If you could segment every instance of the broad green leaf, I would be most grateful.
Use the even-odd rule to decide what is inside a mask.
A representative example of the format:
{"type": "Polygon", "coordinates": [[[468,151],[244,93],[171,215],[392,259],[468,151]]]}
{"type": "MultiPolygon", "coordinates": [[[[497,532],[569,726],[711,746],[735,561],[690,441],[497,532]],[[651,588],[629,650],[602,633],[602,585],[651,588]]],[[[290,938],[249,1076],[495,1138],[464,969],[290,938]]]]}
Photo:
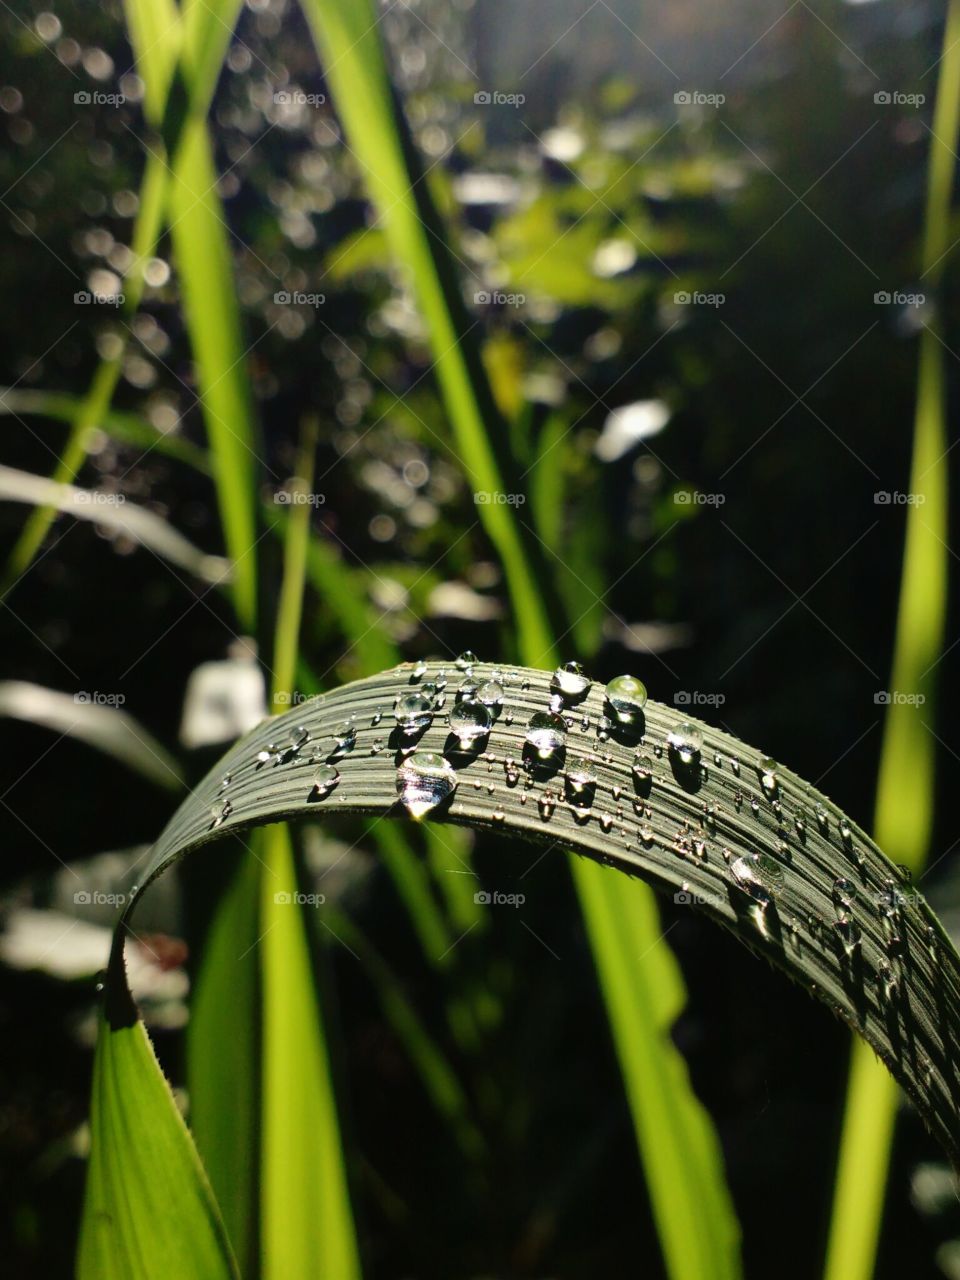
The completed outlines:
{"type": "Polygon", "coordinates": [[[142,1022],[135,1020],[112,1027],[104,1016],[99,1027],[91,1103],[91,1143],[77,1269],[77,1280],[235,1280],[238,1274],[214,1197],[190,1136],[157,1061],[142,1022]]]}
{"type": "MultiPolygon", "coordinates": [[[[955,1076],[960,959],[932,911],[869,837],[812,786],[724,732],[692,722],[693,736],[676,710],[648,702],[645,713],[641,769],[634,772],[638,733],[614,727],[608,740],[574,734],[569,748],[589,755],[597,775],[596,796],[585,812],[564,798],[563,761],[532,763],[522,786],[513,771],[523,755],[527,720],[550,702],[550,673],[508,666],[506,703],[481,752],[455,758],[457,788],[432,817],[566,848],[608,865],[603,874],[620,885],[613,869],[627,872],[671,893],[681,892],[699,909],[808,989],[869,1042],[913,1100],[930,1129],[954,1156],[960,1149],[960,1095],[955,1076]],[[888,950],[891,918],[904,944],[896,956],[888,950]]],[[[145,884],[175,860],[221,835],[255,825],[330,813],[406,816],[396,797],[397,757],[369,749],[380,731],[375,712],[415,681],[409,665],[344,687],[259,727],[229,751],[175,814],[155,845],[145,884]],[[325,797],[318,798],[307,752],[287,753],[286,763],[264,771],[256,758],[269,741],[282,742],[301,725],[315,744],[331,743],[333,727],[349,715],[356,716],[357,745],[335,761],[340,776],[325,797]],[[228,772],[231,809],[218,826],[211,826],[210,806],[228,772]]],[[[652,963],[635,931],[607,938],[602,956],[615,945],[631,982],[652,963]]],[[[670,971],[657,965],[652,976],[665,990],[647,994],[647,1019],[662,1027],[669,1017],[670,971]]],[[[438,713],[419,741],[420,750],[443,752],[449,733],[446,713],[438,713]]],[[[577,708],[595,731],[607,709],[603,691],[593,687],[577,708]]],[[[695,1155],[700,1140],[691,1126],[688,1150],[695,1155]]],[[[494,669],[478,663],[474,674],[486,677],[494,669]]],[[[440,668],[427,665],[426,679],[440,668]]]]}

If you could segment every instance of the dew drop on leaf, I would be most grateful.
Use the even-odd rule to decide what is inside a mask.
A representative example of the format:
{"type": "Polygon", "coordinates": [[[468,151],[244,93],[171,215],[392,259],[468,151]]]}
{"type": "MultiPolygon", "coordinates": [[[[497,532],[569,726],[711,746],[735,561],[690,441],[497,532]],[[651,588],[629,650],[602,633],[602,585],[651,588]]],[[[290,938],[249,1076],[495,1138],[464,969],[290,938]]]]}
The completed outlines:
{"type": "Polygon", "coordinates": [[[489,734],[492,721],[489,710],[480,702],[462,702],[455,705],[449,713],[449,724],[451,731],[457,739],[460,747],[465,750],[475,748],[480,741],[489,734]]]}
{"type": "Polygon", "coordinates": [[[394,713],[397,724],[403,733],[413,733],[428,726],[432,722],[433,712],[432,698],[421,690],[404,693],[398,698],[394,713]]]}
{"type": "Polygon", "coordinates": [[[453,794],[457,787],[457,775],[449,761],[437,752],[415,751],[403,761],[397,770],[396,781],[398,795],[405,809],[415,820],[419,820],[453,794]]]}
{"type": "Polygon", "coordinates": [[[338,784],[340,777],[339,771],[334,766],[325,763],[319,765],[313,776],[313,788],[312,793],[321,799],[329,794],[338,784]]]}
{"type": "Polygon", "coordinates": [[[551,679],[551,690],[567,698],[579,698],[585,695],[592,683],[590,679],[585,673],[581,664],[572,661],[560,665],[555,670],[551,679]]]}
{"type": "Polygon", "coordinates": [[[606,685],[605,692],[606,701],[618,722],[628,725],[633,724],[640,719],[647,701],[647,691],[644,683],[632,675],[622,675],[614,678],[606,685]]]}
{"type": "Polygon", "coordinates": [[[536,752],[542,760],[548,760],[559,752],[565,745],[566,733],[566,725],[560,716],[549,712],[536,712],[531,717],[528,723],[525,737],[526,741],[536,752]]]}
{"type": "Polygon", "coordinates": [[[667,734],[667,742],[670,749],[674,752],[683,764],[689,765],[697,761],[702,745],[702,733],[698,726],[688,721],[683,721],[667,734]]]}

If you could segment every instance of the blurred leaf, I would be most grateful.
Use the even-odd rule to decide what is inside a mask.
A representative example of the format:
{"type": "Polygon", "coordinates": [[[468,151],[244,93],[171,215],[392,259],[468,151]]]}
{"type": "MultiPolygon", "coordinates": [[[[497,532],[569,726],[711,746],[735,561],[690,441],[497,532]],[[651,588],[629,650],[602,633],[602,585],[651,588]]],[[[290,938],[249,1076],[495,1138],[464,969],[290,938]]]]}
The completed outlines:
{"type": "Polygon", "coordinates": [[[45,507],[93,523],[142,545],[158,556],[186,570],[203,581],[216,585],[230,580],[231,568],[229,562],[220,557],[208,554],[195,547],[167,521],[153,511],[129,502],[121,495],[86,490],[0,465],[0,501],[13,501],[45,507]]]}
{"type": "Polygon", "coordinates": [[[155,738],[126,711],[94,700],[94,695],[83,692],[69,694],[22,681],[0,681],[0,715],[42,726],[61,736],[71,737],[112,756],[129,768],[170,790],[178,790],[185,784],[178,763],[155,738]]]}

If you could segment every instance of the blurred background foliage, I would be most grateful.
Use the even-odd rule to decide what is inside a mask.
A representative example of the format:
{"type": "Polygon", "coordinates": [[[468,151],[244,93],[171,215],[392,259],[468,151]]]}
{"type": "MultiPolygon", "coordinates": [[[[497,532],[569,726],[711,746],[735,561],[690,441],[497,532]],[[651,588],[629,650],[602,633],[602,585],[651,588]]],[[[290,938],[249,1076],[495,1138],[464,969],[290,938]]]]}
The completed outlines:
{"type": "MultiPolygon", "coordinates": [[[[869,824],[896,607],[905,508],[874,494],[906,490],[919,330],[928,309],[875,304],[877,292],[924,292],[916,268],[943,8],[928,3],[683,5],[444,3],[425,0],[383,14],[393,72],[448,227],[475,333],[518,452],[543,490],[540,530],[579,624],[558,645],[604,678],[632,669],[663,702],[691,689],[724,699],[704,714],[771,752],[869,824]],[[675,103],[679,90],[725,94],[722,108],[675,103]],[[475,102],[477,91],[525,95],[523,106],[475,102]],[[920,106],[875,102],[879,91],[926,95],[920,106]],[[722,306],[678,304],[682,291],[724,295],[722,306]],[[695,493],[722,495],[722,505],[682,500],[695,493]]],[[[608,1030],[563,862],[546,858],[524,877],[525,920],[494,911],[477,924],[455,864],[447,865],[459,976],[471,1013],[459,1028],[444,1022],[443,970],[425,963],[374,842],[349,831],[324,889],[363,931],[348,949],[321,937],[361,1239],[372,1276],[618,1275],[659,1257],[608,1030]],[[465,1088],[483,1133],[437,1119],[388,1008],[398,983],[465,1088]]],[[[300,11],[280,0],[246,6],[212,105],[212,131],[261,428],[264,508],[274,523],[305,418],[320,423],[303,653],[326,686],[403,658],[473,649],[485,660],[513,655],[511,606],[444,420],[423,325],[389,257],[331,102],[277,102],[277,92],[327,93],[300,11]],[[324,294],[319,307],[278,304],[277,291],[324,294]]],[[[134,442],[100,432],[77,482],[147,506],[208,553],[223,553],[173,255],[164,236],[135,317],[73,302],[76,291],[121,292],[143,168],[141,92],[118,5],[58,2],[54,11],[21,2],[0,12],[0,211],[8,246],[0,261],[3,465],[50,475],[67,435],[48,393],[81,397],[98,362],[129,339],[115,404],[134,442]],[[122,106],[74,104],[75,92],[124,93],[122,106]]],[[[115,885],[170,813],[170,792],[44,727],[0,718],[5,939],[0,970],[0,1184],[8,1274],[36,1278],[68,1270],[79,1209],[94,996],[84,953],[58,970],[40,945],[16,950],[26,911],[72,912],[68,863],[85,863],[115,885]]],[[[664,903],[664,922],[691,994],[674,1036],[719,1130],[743,1231],[746,1274],[813,1275],[823,1255],[848,1041],[842,1027],[706,922],[664,903]]],[[[116,532],[60,517],[36,562],[2,599],[3,679],[114,695],[196,778],[214,756],[178,742],[185,686],[196,665],[238,651],[229,599],[116,532]]],[[[930,1141],[910,1117],[899,1127],[878,1276],[959,1274],[960,1214],[930,1141]]],[[[186,993],[207,898],[237,854],[225,850],[205,865],[190,918],[172,882],[141,909],[163,956],[140,990],[164,1069],[181,1084],[186,993]]],[[[942,910],[955,902],[953,807],[942,803],[925,890],[942,910]]],[[[487,881],[509,890],[532,861],[478,835],[472,861],[487,881]]],[[[0,537],[12,548],[26,508],[0,502],[0,537]]],[[[946,334],[958,331],[951,271],[937,304],[946,334]]],[[[938,785],[947,796],[956,754],[945,722],[938,785]]],[[[944,707],[957,697],[954,652],[941,665],[944,707]]]]}

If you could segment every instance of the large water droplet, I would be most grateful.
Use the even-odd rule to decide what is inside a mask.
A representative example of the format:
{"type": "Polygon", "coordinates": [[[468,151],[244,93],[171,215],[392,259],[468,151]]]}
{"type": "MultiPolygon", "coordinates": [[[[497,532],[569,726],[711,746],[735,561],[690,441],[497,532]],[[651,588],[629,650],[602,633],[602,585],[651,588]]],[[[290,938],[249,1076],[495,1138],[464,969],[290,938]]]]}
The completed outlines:
{"type": "Polygon", "coordinates": [[[478,702],[462,702],[455,705],[449,713],[449,724],[451,732],[455,735],[461,748],[465,750],[472,748],[489,733],[491,725],[491,716],[487,707],[478,702]]]}
{"type": "Polygon", "coordinates": [[[401,695],[397,701],[394,714],[397,724],[404,733],[413,733],[426,727],[431,723],[433,712],[433,700],[421,690],[415,690],[401,695]]]}
{"type": "Polygon", "coordinates": [[[475,654],[471,651],[467,650],[462,653],[456,658],[455,663],[458,670],[465,671],[471,670],[478,660],[475,654]]]}
{"type": "Polygon", "coordinates": [[[551,689],[567,698],[574,699],[584,696],[589,689],[592,681],[585,673],[581,664],[571,661],[558,666],[554,672],[551,681],[551,689]]]}
{"type": "Polygon", "coordinates": [[[667,742],[670,749],[675,753],[682,763],[688,765],[693,763],[698,759],[702,744],[702,732],[693,722],[683,721],[667,734],[667,742]]]}
{"type": "Polygon", "coordinates": [[[566,725],[560,716],[549,712],[536,712],[530,718],[525,735],[527,743],[531,745],[541,759],[548,760],[564,747],[566,736],[566,725]]]}
{"type": "Polygon", "coordinates": [[[857,887],[855,883],[846,877],[838,877],[833,884],[833,895],[835,903],[842,908],[850,908],[856,895],[857,887]]]}
{"type": "Polygon", "coordinates": [[[415,751],[401,763],[397,770],[396,781],[398,795],[406,810],[415,820],[419,820],[454,793],[458,782],[456,772],[448,761],[438,753],[423,751],[415,751]]]}
{"type": "Polygon", "coordinates": [[[477,690],[477,701],[489,708],[498,708],[503,704],[504,690],[502,685],[499,681],[491,679],[482,683],[477,690]]]}
{"type": "Polygon", "coordinates": [[[630,675],[621,675],[611,680],[604,689],[607,703],[613,712],[615,719],[622,724],[631,725],[640,720],[647,701],[647,691],[645,685],[638,679],[630,675]]]}
{"type": "Polygon", "coordinates": [[[340,777],[338,770],[332,764],[319,764],[313,775],[313,794],[319,798],[323,798],[331,792],[338,784],[340,777]]]}
{"type": "Polygon", "coordinates": [[[856,921],[851,917],[843,915],[836,921],[834,927],[847,957],[853,955],[861,943],[862,936],[860,928],[856,921]]]}

